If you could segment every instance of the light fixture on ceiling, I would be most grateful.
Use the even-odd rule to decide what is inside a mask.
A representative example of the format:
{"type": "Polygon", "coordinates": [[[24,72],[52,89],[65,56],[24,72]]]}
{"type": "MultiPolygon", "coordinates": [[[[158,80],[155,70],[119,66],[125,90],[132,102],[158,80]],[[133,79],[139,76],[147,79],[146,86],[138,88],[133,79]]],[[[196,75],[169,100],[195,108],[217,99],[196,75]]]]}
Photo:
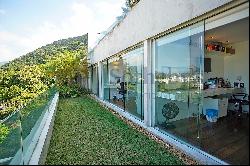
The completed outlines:
{"type": "Polygon", "coordinates": [[[119,65],[119,61],[114,61],[111,63],[115,66],[118,66],[119,65]]]}
{"type": "Polygon", "coordinates": [[[226,42],[227,43],[229,43],[228,39],[226,42]]]}
{"type": "Polygon", "coordinates": [[[214,39],[214,37],[212,36],[208,37],[211,39],[214,39]]]}

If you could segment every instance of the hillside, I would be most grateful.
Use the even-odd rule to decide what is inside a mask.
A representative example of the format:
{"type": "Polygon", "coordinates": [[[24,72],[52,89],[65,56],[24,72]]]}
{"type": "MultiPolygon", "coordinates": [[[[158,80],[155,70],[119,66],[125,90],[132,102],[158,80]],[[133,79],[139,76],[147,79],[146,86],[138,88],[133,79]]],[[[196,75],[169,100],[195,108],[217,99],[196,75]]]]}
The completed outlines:
{"type": "Polygon", "coordinates": [[[14,60],[7,63],[0,67],[0,120],[5,118],[23,105],[28,103],[55,86],[59,92],[65,93],[67,95],[74,90],[74,93],[77,89],[77,85],[76,78],[82,78],[87,76],[87,61],[88,35],[86,34],[81,36],[59,40],[41,47],[14,60]]]}
{"type": "Polygon", "coordinates": [[[10,62],[3,65],[2,66],[0,65],[2,69],[5,69],[11,67],[15,67],[20,66],[27,65],[44,64],[48,60],[54,56],[61,52],[68,51],[81,51],[87,48],[88,48],[88,34],[85,34],[85,35],[63,39],[56,41],[50,44],[48,44],[37,49],[11,61],[10,62]]]}

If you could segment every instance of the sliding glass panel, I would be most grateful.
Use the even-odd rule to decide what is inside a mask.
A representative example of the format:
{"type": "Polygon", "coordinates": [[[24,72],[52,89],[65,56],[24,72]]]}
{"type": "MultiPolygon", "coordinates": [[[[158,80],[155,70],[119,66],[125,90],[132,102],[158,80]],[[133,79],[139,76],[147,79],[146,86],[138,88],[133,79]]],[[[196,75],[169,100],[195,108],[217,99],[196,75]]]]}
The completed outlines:
{"type": "Polygon", "coordinates": [[[109,80],[109,71],[108,64],[108,60],[104,60],[106,61],[102,62],[102,70],[103,86],[103,99],[106,100],[110,100],[110,95],[109,80]]]}
{"type": "Polygon", "coordinates": [[[204,89],[203,110],[200,123],[202,144],[202,149],[216,157],[217,157],[224,161],[234,165],[249,165],[249,84],[249,15],[249,11],[244,10],[231,13],[225,17],[221,17],[220,19],[211,18],[211,20],[206,20],[205,45],[205,58],[204,89]]]}
{"type": "Polygon", "coordinates": [[[190,61],[189,92],[189,109],[191,113],[190,115],[191,123],[188,130],[189,134],[189,140],[194,144],[199,147],[201,146],[201,139],[200,126],[201,120],[200,115],[202,114],[203,98],[203,94],[202,96],[203,90],[204,68],[204,22],[195,25],[191,27],[190,28],[190,61]]]}
{"type": "Polygon", "coordinates": [[[96,95],[98,96],[99,94],[99,84],[98,81],[99,83],[98,78],[98,66],[96,65],[94,65],[92,69],[92,92],[96,95]]]}
{"type": "Polygon", "coordinates": [[[198,129],[199,121],[199,115],[201,102],[200,98],[200,89],[202,74],[202,67],[203,49],[204,23],[200,23],[176,32],[160,39],[156,40],[155,55],[155,109],[156,117],[155,121],[157,127],[183,139],[183,140],[197,144],[197,142],[199,135],[198,129]]]}
{"type": "Polygon", "coordinates": [[[92,66],[89,66],[88,69],[88,89],[91,90],[92,88],[91,89],[92,83],[92,66]]]}
{"type": "Polygon", "coordinates": [[[124,90],[125,96],[125,110],[141,119],[143,119],[143,79],[142,81],[143,75],[143,48],[139,48],[137,49],[132,51],[125,55],[123,58],[124,67],[125,79],[124,86],[125,84],[125,92],[124,90]]]}
{"type": "Polygon", "coordinates": [[[109,84],[107,86],[109,89],[108,94],[109,92],[109,101],[114,104],[123,109],[124,109],[125,105],[124,100],[124,92],[120,89],[125,87],[121,87],[122,81],[124,84],[124,74],[123,61],[121,57],[115,57],[111,59],[109,59],[108,64],[108,75],[109,75],[108,79],[109,84]]]}

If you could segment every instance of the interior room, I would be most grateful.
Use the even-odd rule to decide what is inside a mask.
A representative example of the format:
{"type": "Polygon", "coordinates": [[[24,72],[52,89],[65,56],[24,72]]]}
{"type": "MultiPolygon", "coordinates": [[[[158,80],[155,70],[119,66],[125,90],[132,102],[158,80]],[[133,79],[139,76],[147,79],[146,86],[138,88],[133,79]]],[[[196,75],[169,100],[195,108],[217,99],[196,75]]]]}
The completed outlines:
{"type": "Polygon", "coordinates": [[[122,59],[118,59],[116,60],[110,61],[109,66],[109,87],[110,99],[109,101],[122,108],[124,108],[125,104],[125,89],[124,78],[123,61],[122,59]]]}
{"type": "Polygon", "coordinates": [[[245,164],[249,164],[249,147],[249,134],[249,17],[214,28],[210,29],[205,32],[205,50],[204,73],[203,113],[204,127],[200,129],[205,136],[202,145],[204,149],[224,160],[230,163],[245,164]],[[213,126],[211,128],[207,128],[208,124],[213,126]]]}
{"type": "MultiPolygon", "coordinates": [[[[184,71],[179,66],[176,72],[173,67],[164,69],[163,67],[176,63],[175,65],[181,64],[176,58],[178,54],[183,60],[187,58],[187,63],[181,66],[192,66],[192,56],[200,55],[198,51],[193,51],[195,46],[185,43],[188,38],[183,38],[167,44],[161,46],[161,40],[156,48],[156,84],[156,124],[159,128],[168,132],[217,157],[231,164],[249,164],[249,67],[249,17],[238,19],[233,15],[233,19],[223,18],[205,24],[205,32],[190,36],[189,41],[196,40],[198,35],[205,36],[204,45],[204,59],[200,63],[203,67],[205,71],[200,70],[200,75],[188,70],[184,71]],[[202,95],[202,101],[195,102],[195,95],[201,93],[202,95]],[[163,59],[167,52],[172,52],[173,58],[163,59]],[[201,80],[202,84],[199,91],[196,85],[201,80]],[[189,78],[187,86],[184,86],[186,76],[189,78]],[[183,50],[189,48],[190,51],[183,52],[183,50]],[[176,86],[180,83],[180,87],[176,86]],[[164,118],[168,119],[164,122],[164,118]],[[194,84],[191,83],[194,79],[194,84]]],[[[189,28],[189,34],[193,34],[191,30],[196,28],[189,28]]],[[[164,40],[166,44],[167,40],[171,40],[171,36],[164,40]]]]}

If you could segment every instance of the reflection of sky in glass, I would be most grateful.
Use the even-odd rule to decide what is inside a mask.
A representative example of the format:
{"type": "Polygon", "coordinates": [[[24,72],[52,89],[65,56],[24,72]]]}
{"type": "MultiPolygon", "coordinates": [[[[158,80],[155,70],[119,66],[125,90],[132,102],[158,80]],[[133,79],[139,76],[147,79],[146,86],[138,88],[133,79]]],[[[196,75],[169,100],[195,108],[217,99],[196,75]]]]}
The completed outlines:
{"type": "Polygon", "coordinates": [[[183,38],[172,42],[170,43],[167,42],[168,39],[166,37],[166,41],[164,44],[164,40],[160,40],[160,41],[156,43],[156,71],[159,72],[169,73],[169,70],[171,70],[171,73],[185,73],[190,72],[191,67],[193,72],[198,72],[201,64],[199,63],[204,63],[199,59],[204,56],[202,55],[203,53],[200,48],[199,45],[199,38],[201,34],[201,33],[192,36],[183,38]]]}
{"type": "Polygon", "coordinates": [[[141,80],[142,75],[142,71],[143,55],[143,47],[138,48],[128,53],[123,57],[124,59],[124,63],[126,67],[126,80],[129,82],[138,82],[136,81],[141,80]]]}
{"type": "Polygon", "coordinates": [[[156,52],[158,59],[156,59],[156,63],[157,67],[156,70],[159,72],[165,72],[169,70],[169,67],[171,67],[171,72],[188,72],[188,69],[190,61],[190,55],[189,40],[190,40],[187,36],[187,38],[182,39],[174,42],[162,45],[158,47],[156,47],[156,52]]]}
{"type": "Polygon", "coordinates": [[[141,48],[138,48],[130,52],[123,56],[123,59],[124,57],[126,63],[130,66],[136,66],[141,65],[141,64],[143,60],[143,47],[139,47],[141,48]]]}

